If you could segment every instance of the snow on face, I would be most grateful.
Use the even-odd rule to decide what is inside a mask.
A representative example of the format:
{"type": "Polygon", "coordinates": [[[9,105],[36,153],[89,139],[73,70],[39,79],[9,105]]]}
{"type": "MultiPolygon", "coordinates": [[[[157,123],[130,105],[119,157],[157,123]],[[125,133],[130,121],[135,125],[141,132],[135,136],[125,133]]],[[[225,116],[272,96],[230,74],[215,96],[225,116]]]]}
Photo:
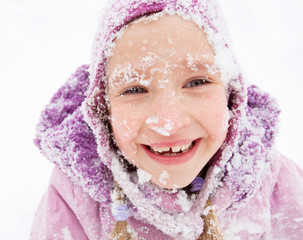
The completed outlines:
{"type": "Polygon", "coordinates": [[[159,181],[164,185],[168,184],[167,183],[167,180],[169,180],[169,176],[170,176],[168,172],[164,170],[160,175],[159,177],[159,181]]]}
{"type": "Polygon", "coordinates": [[[150,116],[145,122],[152,130],[164,136],[170,136],[170,131],[173,130],[174,124],[170,119],[163,119],[164,124],[160,125],[159,124],[159,117],[157,116],[150,116]]]}
{"type": "MultiPolygon", "coordinates": [[[[215,64],[215,54],[206,37],[204,31],[191,21],[187,21],[176,15],[164,15],[156,20],[147,22],[141,21],[129,24],[124,30],[123,35],[116,39],[115,46],[112,56],[108,58],[108,74],[109,78],[108,93],[113,132],[118,146],[125,158],[152,176],[151,180],[161,187],[173,189],[177,186],[184,187],[190,183],[220,147],[226,137],[225,125],[228,114],[225,88],[219,71],[215,64]],[[186,161],[181,163],[174,161],[167,163],[156,161],[148,152],[153,147],[159,147],[180,148],[185,145],[190,146],[195,145],[195,153],[186,161]]],[[[179,157],[169,158],[171,160],[179,157]]]]}
{"type": "Polygon", "coordinates": [[[152,177],[152,175],[151,175],[147,172],[139,168],[138,168],[137,172],[138,176],[138,182],[139,184],[143,184],[149,181],[150,181],[150,180],[152,177]]]}

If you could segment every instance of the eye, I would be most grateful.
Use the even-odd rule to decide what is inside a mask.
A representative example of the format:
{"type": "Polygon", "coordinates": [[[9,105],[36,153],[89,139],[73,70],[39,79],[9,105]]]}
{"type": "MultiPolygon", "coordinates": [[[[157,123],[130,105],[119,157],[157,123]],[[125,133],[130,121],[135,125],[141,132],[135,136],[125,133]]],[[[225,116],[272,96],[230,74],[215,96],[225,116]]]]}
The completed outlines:
{"type": "Polygon", "coordinates": [[[206,79],[195,79],[187,83],[184,87],[184,88],[188,88],[197,87],[202,85],[211,83],[211,81],[206,79]]]}
{"type": "Polygon", "coordinates": [[[128,88],[120,93],[120,96],[128,95],[132,94],[136,94],[147,93],[147,89],[146,91],[144,88],[137,86],[133,87],[128,88]]]}

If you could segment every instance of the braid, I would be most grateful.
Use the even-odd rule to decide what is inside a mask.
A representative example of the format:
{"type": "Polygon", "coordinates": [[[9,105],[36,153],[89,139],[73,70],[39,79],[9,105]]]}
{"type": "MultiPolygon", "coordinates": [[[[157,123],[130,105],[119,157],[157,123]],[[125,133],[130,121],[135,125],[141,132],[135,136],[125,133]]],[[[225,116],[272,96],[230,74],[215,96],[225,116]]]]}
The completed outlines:
{"type": "MultiPolygon", "coordinates": [[[[132,240],[136,239],[134,230],[132,229],[127,220],[128,216],[128,210],[125,202],[123,190],[122,190],[115,181],[115,187],[112,193],[112,198],[113,202],[112,211],[114,217],[117,220],[111,233],[111,239],[116,240],[132,240]]],[[[208,199],[203,212],[201,216],[204,221],[204,227],[203,232],[197,240],[223,240],[223,236],[222,236],[218,221],[214,212],[212,208],[212,204],[210,199],[208,199]]]]}
{"type": "Polygon", "coordinates": [[[123,191],[115,181],[115,187],[111,194],[113,204],[112,207],[112,213],[115,219],[117,220],[112,231],[110,240],[111,239],[116,240],[130,240],[135,239],[134,236],[134,232],[130,225],[129,225],[127,220],[129,215],[128,208],[125,201],[125,197],[123,191]]]}
{"type": "Polygon", "coordinates": [[[212,208],[212,204],[210,199],[209,198],[205,206],[202,216],[201,216],[204,221],[204,227],[203,232],[198,239],[199,240],[223,240],[223,236],[222,236],[219,224],[216,216],[212,208]]]}
{"type": "Polygon", "coordinates": [[[127,221],[117,221],[114,226],[113,230],[111,234],[111,239],[116,240],[132,240],[135,238],[132,238],[131,230],[128,228],[131,226],[129,226],[127,221]]]}

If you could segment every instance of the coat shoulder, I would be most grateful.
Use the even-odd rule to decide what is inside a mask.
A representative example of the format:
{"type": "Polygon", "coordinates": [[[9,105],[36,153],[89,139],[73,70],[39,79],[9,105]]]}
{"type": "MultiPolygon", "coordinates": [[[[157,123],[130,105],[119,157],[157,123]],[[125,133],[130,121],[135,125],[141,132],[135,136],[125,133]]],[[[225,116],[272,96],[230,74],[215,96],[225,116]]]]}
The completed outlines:
{"type": "Polygon", "coordinates": [[[53,171],[48,189],[41,201],[35,216],[32,228],[31,240],[42,239],[67,239],[62,237],[71,236],[71,239],[89,239],[93,240],[98,239],[103,239],[104,235],[104,227],[106,223],[102,221],[102,213],[106,208],[100,206],[100,203],[91,198],[88,193],[84,192],[82,188],[74,183],[70,178],[57,167],[55,167],[53,171]]]}
{"type": "Polygon", "coordinates": [[[272,234],[271,239],[303,239],[303,170],[298,166],[291,160],[281,154],[277,153],[273,165],[276,172],[276,180],[272,190],[271,199],[271,206],[270,210],[271,212],[271,216],[272,234]]]}

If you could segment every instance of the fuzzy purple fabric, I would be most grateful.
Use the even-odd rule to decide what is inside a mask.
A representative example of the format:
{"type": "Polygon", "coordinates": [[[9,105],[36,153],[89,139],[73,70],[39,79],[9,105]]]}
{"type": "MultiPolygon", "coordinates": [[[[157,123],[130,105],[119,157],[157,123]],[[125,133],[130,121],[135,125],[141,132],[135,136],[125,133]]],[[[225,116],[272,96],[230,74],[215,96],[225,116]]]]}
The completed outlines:
{"type": "Polygon", "coordinates": [[[112,176],[108,168],[102,162],[96,150],[97,146],[95,137],[85,121],[83,119],[83,115],[80,108],[83,101],[88,87],[89,81],[88,65],[83,65],[69,78],[65,85],[61,87],[41,114],[40,122],[37,127],[37,135],[34,141],[46,157],[57,165],[66,173],[74,179],[78,183],[94,195],[96,199],[102,202],[110,202],[110,188],[109,183],[112,183],[112,176]]]}

